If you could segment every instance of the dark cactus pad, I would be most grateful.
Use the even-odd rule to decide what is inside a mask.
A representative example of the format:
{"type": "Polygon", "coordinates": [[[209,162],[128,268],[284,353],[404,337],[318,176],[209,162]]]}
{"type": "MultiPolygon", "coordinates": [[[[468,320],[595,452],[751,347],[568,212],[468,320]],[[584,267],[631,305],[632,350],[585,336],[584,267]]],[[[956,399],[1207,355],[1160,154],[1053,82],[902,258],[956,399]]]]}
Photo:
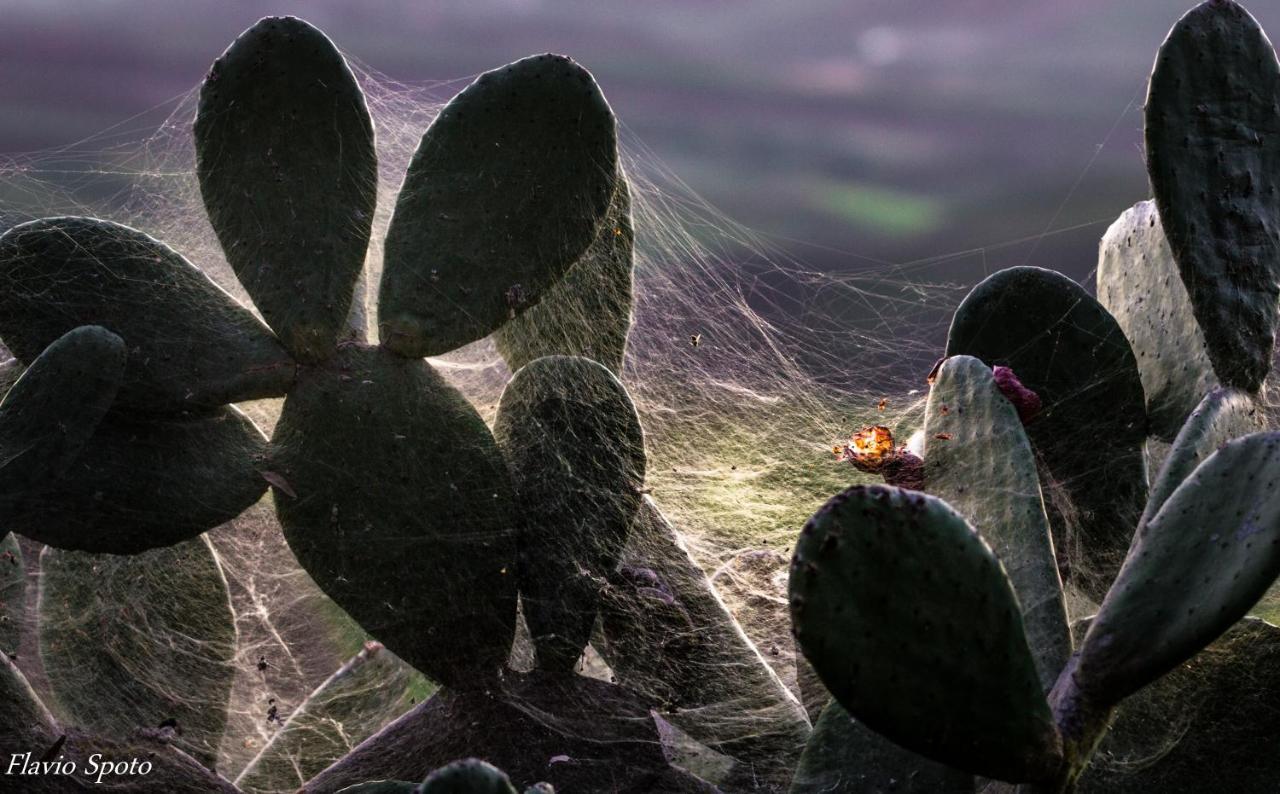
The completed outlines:
{"type": "Polygon", "coordinates": [[[615,119],[591,74],[568,58],[549,54],[530,57],[485,74],[454,98],[427,131],[408,169],[385,242],[385,263],[379,295],[379,325],[384,346],[410,358],[443,353],[488,335],[515,314],[536,303],[593,242],[614,194],[617,161],[615,119]]]}
{"type": "Polygon", "coordinates": [[[1217,375],[1223,384],[1256,392],[1270,370],[1280,294],[1280,67],[1273,47],[1251,15],[1232,0],[1208,0],[1189,12],[1174,26],[1157,56],[1146,101],[1145,134],[1148,172],[1161,219],[1217,375]]]}
{"type": "Polygon", "coordinates": [[[129,355],[118,400],[131,407],[161,411],[216,406],[258,398],[283,395],[293,378],[295,366],[277,339],[254,316],[172,249],[135,229],[92,218],[59,217],[39,220],[13,227],[0,238],[0,338],[28,366],[51,342],[79,325],[99,325],[123,338],[129,355]]]}
{"type": "Polygon", "coordinates": [[[1258,433],[1231,441],[1212,454],[1185,479],[1135,537],[1134,546],[1081,645],[1075,679],[1079,688],[1103,704],[1114,704],[1188,660],[1246,614],[1280,574],[1280,433],[1258,433]]]}
{"type": "Polygon", "coordinates": [[[35,495],[67,471],[87,443],[115,399],[124,374],[126,358],[124,343],[115,335],[99,327],[89,326],[75,329],[54,341],[33,363],[0,402],[0,509],[6,518],[22,511],[35,495]]]}
{"type": "Polygon", "coordinates": [[[596,616],[601,589],[621,558],[629,530],[641,502],[645,468],[644,437],[636,410],[623,384],[603,365],[584,358],[552,356],[538,359],[521,369],[506,387],[501,399],[493,432],[511,470],[518,504],[524,517],[519,544],[519,583],[524,613],[536,647],[539,668],[570,671],[589,640],[596,616]]]}
{"type": "Polygon", "coordinates": [[[1016,782],[1044,780],[1054,775],[1061,762],[1061,744],[1028,647],[1018,600],[998,559],[963,518],[937,498],[888,486],[855,486],[833,497],[806,525],[797,543],[789,583],[792,623],[800,647],[834,697],[853,717],[900,746],[966,772],[1016,782]]]}
{"type": "Polygon", "coordinates": [[[896,745],[855,720],[837,703],[832,701],[821,712],[800,761],[789,794],[881,794],[888,791],[897,794],[975,794],[974,776],[929,760],[896,745]]]}
{"type": "Polygon", "coordinates": [[[232,519],[256,502],[268,488],[261,474],[266,441],[250,420],[230,405],[213,412],[186,417],[133,418],[109,413],[66,473],[23,501],[21,508],[9,516],[8,529],[57,548],[118,554],[133,554],[183,541],[232,519]]]}
{"type": "Polygon", "coordinates": [[[1151,434],[1169,442],[1205,393],[1218,384],[1204,338],[1163,229],[1153,200],[1136,204],[1120,216],[1101,239],[1096,279],[1099,302],[1116,318],[1132,347],[1145,391],[1151,434]]]}
{"type": "Polygon", "coordinates": [[[975,287],[957,309],[948,336],[946,356],[971,355],[991,366],[1009,366],[1025,386],[1040,395],[1044,408],[1025,428],[1040,461],[1042,486],[1063,489],[1071,504],[1070,521],[1062,510],[1051,511],[1055,548],[1064,574],[1099,601],[1118,570],[1147,496],[1143,443],[1147,434],[1143,387],[1132,350],[1116,320],[1075,282],[1056,272],[1032,267],[1015,267],[994,274],[975,287]]]}
{"type": "Polygon", "coordinates": [[[594,242],[560,282],[550,288],[542,300],[498,329],[494,336],[497,347],[513,371],[540,357],[550,355],[572,355],[595,359],[617,373],[621,373],[631,320],[633,245],[630,190],[626,179],[620,173],[611,206],[594,242]]]}
{"type": "Polygon", "coordinates": [[[330,355],[347,317],[357,277],[363,267],[376,201],[377,168],[373,128],[361,90],[341,54],[321,31],[294,17],[266,17],[244,32],[213,65],[202,87],[195,127],[197,170],[204,203],[229,263],[269,324],[298,359],[313,361],[330,355]]]}
{"type": "Polygon", "coordinates": [[[410,361],[377,349],[353,347],[341,350],[321,367],[304,370],[285,404],[272,441],[271,465],[276,506],[289,545],[318,585],[367,631],[397,655],[433,679],[458,686],[492,679],[508,656],[514,631],[516,593],[515,552],[517,515],[512,505],[509,475],[490,432],[472,406],[423,361],[410,361]]]}
{"type": "Polygon", "coordinates": [[[451,763],[428,776],[421,786],[420,794],[517,794],[506,774],[490,764],[476,758],[470,758],[451,763]]]}
{"type": "Polygon", "coordinates": [[[40,558],[40,656],[60,713],[79,728],[107,737],[127,736],[139,729],[154,729],[171,720],[176,724],[172,742],[209,766],[216,760],[226,720],[226,710],[234,676],[236,629],[225,578],[205,537],[134,556],[88,554],[47,549],[40,558]]]}
{"type": "Polygon", "coordinates": [[[1280,710],[1276,709],[1275,693],[1280,690],[1280,629],[1258,618],[1245,618],[1185,664],[1124,702],[1078,787],[1080,794],[1202,794],[1209,791],[1264,792],[1272,790],[1280,773],[1275,748],[1280,745],[1280,710]]]}

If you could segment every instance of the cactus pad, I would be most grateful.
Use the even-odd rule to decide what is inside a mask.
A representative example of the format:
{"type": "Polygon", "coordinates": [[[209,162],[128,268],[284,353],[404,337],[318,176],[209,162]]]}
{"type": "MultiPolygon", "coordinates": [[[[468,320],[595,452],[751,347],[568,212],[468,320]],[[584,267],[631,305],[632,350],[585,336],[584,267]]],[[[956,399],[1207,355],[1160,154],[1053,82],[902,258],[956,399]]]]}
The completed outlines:
{"type": "Polygon", "coordinates": [[[84,448],[115,399],[124,373],[126,358],[124,343],[115,335],[99,327],[87,326],[67,332],[41,353],[0,402],[0,500],[5,518],[30,510],[40,491],[64,474],[84,448]]]}
{"type": "Polygon", "coordinates": [[[507,471],[488,428],[469,403],[425,362],[402,359],[378,348],[345,348],[322,366],[305,370],[286,401],[272,440],[271,468],[282,482],[273,486],[275,503],[289,546],[319,586],[358,623],[396,655],[437,681],[458,685],[495,676],[510,650],[515,618],[515,514],[507,471]]]}
{"type": "Polygon", "coordinates": [[[1280,69],[1274,49],[1252,16],[1232,0],[1208,0],[1187,13],[1171,30],[1156,59],[1145,106],[1145,139],[1148,169],[1159,215],[1221,384],[1257,392],[1271,367],[1280,289],[1280,69]]]}
{"type": "Polygon", "coordinates": [[[420,794],[516,794],[515,790],[506,774],[490,764],[475,758],[470,758],[454,762],[437,770],[427,777],[420,789],[420,794]]]}
{"type": "Polygon", "coordinates": [[[903,747],[967,772],[1017,782],[1043,780],[1054,775],[1061,761],[1060,741],[1024,634],[1021,611],[1011,585],[995,555],[967,523],[940,499],[890,486],[855,486],[833,497],[806,525],[796,546],[789,586],[793,627],[802,650],[837,701],[857,720],[903,747]]]}
{"type": "Polygon", "coordinates": [[[1256,402],[1248,395],[1236,389],[1217,388],[1206,395],[1185,422],[1165,457],[1158,474],[1154,477],[1148,502],[1139,525],[1144,526],[1159,510],[1176,489],[1201,462],[1229,440],[1263,429],[1263,417],[1256,402]]]}
{"type": "Polygon", "coordinates": [[[416,357],[443,353],[488,335],[515,314],[536,303],[593,242],[614,193],[617,164],[615,119],[591,74],[568,58],[549,54],[530,57],[484,74],[454,98],[425,133],[407,172],[385,242],[385,264],[380,287],[378,320],[383,345],[403,356],[416,357]]]}
{"type": "Polygon", "coordinates": [[[58,217],[16,225],[0,237],[0,277],[6,288],[0,291],[0,338],[27,366],[56,339],[79,325],[99,325],[123,338],[129,355],[118,399],[127,406],[152,411],[205,408],[264,397],[282,396],[292,381],[295,366],[277,339],[248,311],[177,253],[155,239],[128,227],[92,218],[58,217]]]}
{"type": "Polygon", "coordinates": [[[596,360],[621,376],[631,317],[633,249],[634,233],[632,225],[630,188],[625,177],[620,173],[612,202],[595,240],[559,283],[550,288],[541,301],[509,321],[495,332],[494,338],[500,352],[513,372],[543,355],[576,355],[596,360]]]}
{"type": "Polygon", "coordinates": [[[1131,344],[1144,388],[1152,435],[1170,442],[1203,395],[1217,384],[1206,343],[1168,243],[1153,200],[1136,203],[1113,223],[1101,240],[1096,279],[1098,300],[1116,319],[1131,344]]]}
{"type": "Polygon", "coordinates": [[[788,794],[880,794],[885,791],[900,794],[975,794],[975,781],[971,775],[931,761],[898,746],[854,720],[839,704],[833,701],[824,708],[816,722],[788,794]]]}
{"type": "Polygon", "coordinates": [[[268,323],[298,359],[311,362],[330,355],[348,314],[357,277],[363,267],[376,201],[377,170],[373,128],[361,90],[341,54],[321,31],[294,17],[266,17],[243,33],[213,65],[202,87],[194,129],[200,187],[209,218],[231,266],[268,323]]]}
{"type": "Polygon", "coordinates": [[[182,542],[234,518],[258,500],[268,487],[261,473],[266,441],[251,421],[231,405],[203,415],[142,418],[109,413],[66,473],[28,499],[25,509],[10,516],[8,529],[57,548],[127,554],[182,542]]]}
{"type": "Polygon", "coordinates": [[[947,359],[939,369],[928,397],[925,425],[925,480],[927,492],[945,501],[970,522],[1002,562],[1020,602],[1027,636],[1043,689],[1049,692],[1071,653],[1071,640],[1050,531],[1041,495],[1034,454],[1014,406],[1001,394],[991,370],[975,357],[959,356],[947,359]]]}
{"type": "Polygon", "coordinates": [[[1073,281],[1056,272],[1030,267],[1015,267],[995,273],[974,288],[957,309],[948,336],[946,355],[971,355],[991,366],[1005,366],[1042,399],[1043,411],[1027,424],[1027,434],[1042,464],[1041,485],[1062,487],[1074,506],[1074,520],[1068,523],[1060,513],[1050,514],[1060,566],[1068,560],[1081,562],[1062,572],[1099,601],[1120,565],[1147,496],[1143,443],[1147,434],[1144,392],[1134,355],[1120,327],[1102,306],[1073,281]]]}
{"type": "Polygon", "coordinates": [[[503,392],[493,432],[511,470],[517,498],[524,514],[519,547],[520,590],[523,608],[536,647],[539,668],[570,671],[590,638],[605,577],[617,566],[641,501],[645,467],[644,437],[636,410],[622,383],[605,366],[585,358],[552,356],[535,360],[517,373],[503,392]]]}
{"type": "Polygon", "coordinates": [[[138,729],[153,729],[169,719],[176,720],[175,744],[208,765],[216,759],[226,719],[225,705],[232,685],[236,632],[226,582],[206,538],[197,538],[170,547],[132,556],[102,555],[46,549],[41,556],[39,604],[40,622],[40,654],[57,706],[71,724],[108,737],[126,736],[138,729]]]}
{"type": "Polygon", "coordinates": [[[1115,703],[1187,660],[1247,613],[1280,573],[1280,433],[1258,433],[1231,441],[1212,454],[1187,477],[1137,535],[1124,566],[1083,641],[1075,677],[1081,690],[1104,703],[1115,703]]]}

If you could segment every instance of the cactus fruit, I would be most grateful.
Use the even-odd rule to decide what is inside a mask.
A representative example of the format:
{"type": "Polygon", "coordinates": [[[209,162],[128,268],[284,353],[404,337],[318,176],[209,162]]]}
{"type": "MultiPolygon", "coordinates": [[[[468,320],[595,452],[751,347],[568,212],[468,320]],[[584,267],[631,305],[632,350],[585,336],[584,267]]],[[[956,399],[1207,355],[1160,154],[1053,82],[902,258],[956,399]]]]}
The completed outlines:
{"type": "Polygon", "coordinates": [[[1147,164],[1156,207],[1220,383],[1255,393],[1271,367],[1280,290],[1280,193],[1277,183],[1280,176],[1280,64],[1271,43],[1251,15],[1232,0],[1209,0],[1192,9],[1173,26],[1156,59],[1145,104],[1145,141],[1147,164]]]}
{"type": "Polygon", "coordinates": [[[99,325],[123,338],[129,354],[117,400],[123,406],[151,413],[210,408],[257,398],[282,396],[292,381],[295,365],[278,342],[261,322],[172,249],[142,233],[124,226],[91,218],[58,217],[32,221],[11,228],[0,237],[0,276],[6,288],[0,291],[0,338],[26,366],[61,335],[81,325],[99,325]]]}
{"type": "Polygon", "coordinates": [[[1078,513],[1070,533],[1063,515],[1050,515],[1061,567],[1078,546],[1081,565],[1072,565],[1062,573],[1096,600],[1101,598],[1118,569],[1147,495],[1143,442],[1147,435],[1144,394],[1134,355],[1120,327],[1107,311],[1076,283],[1056,272],[1030,267],[1017,267],[997,272],[975,287],[957,309],[948,335],[946,356],[972,355],[990,366],[1008,366],[1043,402],[1043,411],[1028,424],[1027,433],[1048,477],[1065,490],[1078,513]]]}
{"type": "Polygon", "coordinates": [[[621,375],[631,318],[634,231],[631,216],[631,194],[627,179],[620,171],[611,205],[594,242],[556,285],[550,289],[539,303],[513,318],[494,333],[494,341],[512,372],[537,358],[552,355],[576,355],[597,360],[616,374],[621,375]]]}
{"type": "Polygon", "coordinates": [[[215,762],[226,719],[225,705],[232,685],[236,630],[225,580],[206,538],[202,537],[132,556],[90,554],[47,548],[41,553],[38,603],[40,651],[56,711],[80,728],[102,736],[126,735],[134,726],[154,727],[171,720],[177,725],[171,742],[208,766],[215,762]],[[168,695],[180,691],[180,699],[168,695]]]}
{"type": "Polygon", "coordinates": [[[341,54],[323,33],[300,19],[287,17],[266,19],[247,30],[214,63],[202,87],[194,132],[200,190],[211,222],[231,266],[270,326],[297,360],[314,363],[330,356],[348,314],[357,278],[363,268],[373,220],[378,175],[372,123],[361,90],[341,54]]]}
{"type": "Polygon", "coordinates": [[[838,702],[862,723],[905,748],[974,774],[1011,780],[1039,780],[1053,777],[1062,758],[1059,740],[1025,635],[1019,603],[998,559],[968,523],[938,498],[885,485],[854,486],[833,497],[805,526],[797,543],[790,581],[791,614],[796,637],[804,653],[838,702]]]}
{"type": "Polygon", "coordinates": [[[568,58],[549,54],[530,57],[482,75],[448,104],[425,133],[407,172],[387,235],[378,320],[384,346],[403,356],[418,357],[443,353],[486,336],[516,314],[536,303],[593,242],[614,193],[617,170],[616,125],[612,112],[589,73],[568,58]]]}
{"type": "Polygon", "coordinates": [[[500,401],[493,432],[512,472],[517,502],[523,511],[519,548],[519,576],[523,613],[531,631],[539,669],[571,671],[590,638],[606,576],[617,567],[641,501],[645,467],[644,436],[636,410],[623,384],[603,365],[585,358],[555,356],[540,358],[520,369],[507,385],[500,401]]]}
{"type": "Polygon", "coordinates": [[[1146,397],[1146,407],[1152,436],[1170,442],[1200,399],[1218,383],[1206,346],[1205,337],[1195,316],[1153,201],[1147,200],[1133,206],[1108,228],[1100,243],[1096,277],[1098,300],[1114,317],[1131,343],[1146,397]]]}
{"type": "Polygon", "coordinates": [[[928,397],[924,431],[925,489],[964,515],[1002,562],[1021,604],[1026,633],[1043,689],[1048,692],[1071,652],[1071,641],[1060,579],[1036,469],[1035,456],[1014,406],[1002,393],[992,371],[980,361],[966,355],[946,359],[937,372],[928,397]]]}
{"type": "Polygon", "coordinates": [[[974,776],[922,758],[896,745],[855,720],[835,701],[830,701],[823,709],[814,726],[812,735],[800,760],[789,794],[877,794],[884,791],[905,794],[975,794],[974,776]]]}
{"type": "Polygon", "coordinates": [[[289,546],[323,591],[392,652],[437,681],[460,686],[496,675],[510,649],[516,610],[515,542],[516,517],[507,471],[492,436],[475,409],[428,364],[375,349],[354,347],[341,350],[322,366],[304,370],[286,400],[271,443],[270,466],[284,481],[273,487],[277,511],[289,546]]]}

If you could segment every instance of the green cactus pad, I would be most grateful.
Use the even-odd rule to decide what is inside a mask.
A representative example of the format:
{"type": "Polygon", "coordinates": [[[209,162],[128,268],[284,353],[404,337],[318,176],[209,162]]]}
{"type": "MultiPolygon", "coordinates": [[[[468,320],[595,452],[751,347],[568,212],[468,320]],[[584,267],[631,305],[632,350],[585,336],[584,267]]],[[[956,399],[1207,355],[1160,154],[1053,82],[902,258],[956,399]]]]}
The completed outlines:
{"type": "Polygon", "coordinates": [[[437,770],[427,777],[420,790],[420,794],[517,794],[506,774],[490,764],[476,758],[470,758],[454,762],[437,770]]]}
{"type": "Polygon", "coordinates": [[[834,497],[808,521],[797,543],[789,584],[793,627],[802,650],[839,704],[866,726],[907,749],[970,773],[1016,782],[1045,780],[1055,775],[1062,760],[1060,742],[1023,630],[1021,611],[1011,585],[995,555],[968,524],[940,499],[890,486],[853,486],[834,497]]]}
{"type": "Polygon", "coordinates": [[[1262,414],[1256,402],[1246,393],[1231,388],[1217,388],[1207,394],[1187,419],[1165,457],[1151,488],[1150,495],[1139,525],[1144,526],[1151,520],[1180,484],[1211,454],[1228,441],[1262,429],[1264,423],[1262,414]]]}
{"type": "Polygon", "coordinates": [[[566,57],[547,54],[529,57],[483,75],[451,101],[425,133],[406,174],[385,243],[385,264],[380,287],[378,320],[383,345],[403,356],[438,355],[488,335],[511,317],[539,301],[592,244],[614,193],[617,164],[615,118],[590,73],[566,57]]]}
{"type": "Polygon", "coordinates": [[[975,794],[974,776],[931,761],[898,746],[854,720],[839,704],[833,701],[822,710],[801,759],[788,794],[881,794],[888,791],[897,794],[975,794]]]}
{"type": "Polygon", "coordinates": [[[272,441],[271,466],[275,504],[290,548],[321,589],[387,648],[434,680],[459,686],[492,678],[508,656],[514,630],[516,593],[515,550],[517,515],[512,505],[509,475],[491,434],[472,406],[425,362],[404,359],[379,349],[352,347],[341,350],[321,367],[305,370],[285,403],[272,441]]]}
{"type": "Polygon", "coordinates": [[[599,593],[608,574],[617,566],[641,501],[645,469],[644,437],[637,412],[623,384],[605,366],[586,358],[551,356],[535,360],[517,372],[502,394],[493,432],[510,468],[523,517],[520,540],[519,583],[524,614],[536,647],[540,669],[571,671],[590,638],[598,609],[599,593]]]}
{"type": "Polygon", "coordinates": [[[10,533],[0,537],[0,655],[16,654],[26,612],[27,598],[26,566],[16,536],[10,533]]]}
{"type": "Polygon", "coordinates": [[[229,405],[210,413],[184,417],[133,418],[109,413],[66,473],[26,500],[23,509],[7,516],[8,529],[54,547],[71,550],[131,554],[184,541],[234,518],[258,500],[268,488],[262,472],[266,441],[249,419],[229,405]]]}
{"type": "Polygon", "coordinates": [[[1187,660],[1247,613],[1280,573],[1280,433],[1258,433],[1226,443],[1193,471],[1138,534],[1124,566],[1083,641],[1075,677],[1078,688],[1100,703],[1115,703],[1187,660]]]}
{"type": "Polygon", "coordinates": [[[1174,26],[1156,58],[1145,106],[1145,142],[1148,172],[1161,219],[1217,375],[1222,384],[1256,392],[1270,370],[1280,294],[1280,88],[1280,66],[1271,43],[1251,15],[1232,0],[1209,0],[1192,9],[1174,26]]]}
{"type": "Polygon", "coordinates": [[[403,714],[432,691],[432,687],[421,675],[377,643],[371,642],[325,681],[289,714],[284,723],[233,782],[248,791],[271,790],[294,790],[383,726],[403,714]]]}
{"type": "Polygon", "coordinates": [[[1170,442],[1203,395],[1218,384],[1203,335],[1170,249],[1154,202],[1150,200],[1137,203],[1113,223],[1101,240],[1096,279],[1099,302],[1116,318],[1132,347],[1144,388],[1152,435],[1170,442]]]}
{"type": "Polygon", "coordinates": [[[298,359],[312,362],[330,355],[347,318],[357,277],[363,266],[376,203],[377,169],[373,127],[361,90],[341,54],[321,31],[294,17],[266,17],[241,34],[212,67],[203,84],[194,130],[199,184],[208,214],[229,263],[266,320],[298,359]]]}
{"type": "Polygon", "coordinates": [[[1016,411],[997,386],[991,369],[975,358],[960,355],[944,361],[930,390],[926,411],[924,457],[926,490],[965,516],[1002,562],[1021,605],[1027,637],[1043,689],[1049,692],[1071,653],[1072,644],[1050,530],[1041,495],[1034,453],[1016,411]]]}
{"type": "Polygon", "coordinates": [[[99,327],[89,326],[70,330],[41,353],[0,402],[0,502],[6,517],[24,512],[39,492],[65,473],[85,446],[116,398],[126,366],[125,346],[119,337],[99,327]]]}
{"type": "Polygon", "coordinates": [[[1124,702],[1078,787],[1079,794],[1199,794],[1212,791],[1263,792],[1273,790],[1280,768],[1275,750],[1280,744],[1280,715],[1275,706],[1275,693],[1280,691],[1280,629],[1258,618],[1245,618],[1192,659],[1124,702]]]}
{"type": "Polygon", "coordinates": [[[632,225],[630,188],[625,177],[619,173],[612,203],[594,242],[558,283],[549,289],[541,301],[509,321],[495,332],[494,338],[499,351],[513,371],[540,357],[551,355],[572,355],[595,359],[620,376],[631,322],[633,247],[634,233],[632,225]]]}
{"type": "Polygon", "coordinates": [[[167,412],[283,395],[293,379],[295,366],[277,339],[248,311],[172,249],[135,229],[92,218],[58,217],[17,225],[0,236],[0,277],[6,288],[0,291],[0,338],[27,366],[56,339],[79,325],[99,325],[123,338],[129,355],[118,400],[130,407],[167,412]]]}
{"type": "Polygon", "coordinates": [[[209,766],[216,758],[226,719],[226,707],[232,684],[236,633],[226,582],[206,538],[197,538],[178,545],[133,556],[102,555],[46,549],[41,556],[39,598],[40,654],[57,709],[71,725],[108,737],[126,736],[138,729],[157,729],[170,718],[178,724],[172,742],[209,766]]]}
{"type": "Polygon", "coordinates": [[[1070,522],[1059,511],[1049,514],[1062,573],[1099,601],[1118,570],[1147,497],[1143,442],[1147,435],[1144,391],[1132,350],[1119,325],[1102,306],[1073,281],[1056,272],[1030,267],[1017,267],[997,272],[975,287],[957,309],[949,332],[946,355],[972,355],[990,366],[1005,365],[1043,401],[1043,411],[1028,423],[1027,433],[1042,465],[1041,485],[1062,488],[1074,508],[1070,522]]]}

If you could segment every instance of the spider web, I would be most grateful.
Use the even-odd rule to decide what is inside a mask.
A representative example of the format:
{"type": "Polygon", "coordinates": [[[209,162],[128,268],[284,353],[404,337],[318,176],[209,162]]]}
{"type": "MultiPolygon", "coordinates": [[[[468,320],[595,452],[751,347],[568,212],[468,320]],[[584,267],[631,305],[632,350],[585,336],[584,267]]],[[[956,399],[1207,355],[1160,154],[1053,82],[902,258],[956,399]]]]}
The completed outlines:
{"type": "MultiPolygon", "coordinates": [[[[787,689],[801,696],[786,607],[786,563],[798,527],[830,495],[866,477],[831,456],[831,445],[865,424],[886,424],[904,442],[921,424],[926,372],[942,348],[951,312],[973,284],[944,278],[947,264],[1074,229],[1047,229],[1038,235],[905,264],[874,261],[847,251],[849,270],[835,273],[808,268],[779,243],[737,224],[701,199],[624,127],[621,134],[622,161],[631,184],[636,244],[634,321],[622,378],[636,403],[646,432],[648,490],[745,633],[787,689]]],[[[180,707],[184,682],[213,662],[229,670],[231,696],[221,737],[204,753],[219,772],[248,791],[290,791],[433,691],[435,686],[378,645],[321,594],[287,548],[267,499],[239,518],[190,543],[207,548],[227,584],[236,622],[232,648],[212,647],[196,614],[187,625],[148,626],[151,643],[184,651],[151,659],[167,700],[180,707]]],[[[251,304],[223,256],[200,200],[190,128],[197,98],[195,91],[73,146],[0,158],[0,227],[48,214],[94,215],[141,229],[182,253],[246,306],[251,304]]],[[[354,63],[376,125],[379,162],[378,208],[366,265],[366,283],[378,284],[383,240],[402,174],[422,132],[461,82],[406,85],[354,63]]],[[[492,422],[509,370],[488,339],[431,361],[492,422]]],[[[100,602],[123,603],[169,586],[159,550],[127,562],[99,583],[100,602]]],[[[699,720],[663,722],[663,738],[678,761],[716,781],[732,773],[724,757],[693,738],[699,720]]],[[[27,611],[17,663],[56,707],[36,644],[40,631],[67,630],[65,624],[38,628],[35,604],[27,611]]],[[[757,714],[709,709],[705,720],[723,722],[718,731],[747,737],[762,729],[757,714]]],[[[269,436],[283,401],[267,400],[241,406],[269,436]]],[[[32,583],[40,583],[40,548],[22,540],[32,583]]],[[[612,671],[590,650],[581,665],[586,674],[608,679],[612,671]]],[[[1089,615],[1089,604],[1075,601],[1072,617],[1089,615]]],[[[102,691],[103,701],[134,695],[102,691]]],[[[1099,235],[1111,219],[1095,221],[1099,235]]]]}

